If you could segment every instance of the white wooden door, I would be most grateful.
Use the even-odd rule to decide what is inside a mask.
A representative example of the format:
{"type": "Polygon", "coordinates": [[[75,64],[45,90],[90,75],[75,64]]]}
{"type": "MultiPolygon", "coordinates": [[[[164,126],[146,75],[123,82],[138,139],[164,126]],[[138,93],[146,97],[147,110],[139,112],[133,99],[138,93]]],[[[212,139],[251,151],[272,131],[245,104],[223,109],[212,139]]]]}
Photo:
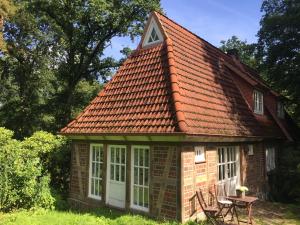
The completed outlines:
{"type": "Polygon", "coordinates": [[[126,146],[120,145],[109,145],[108,148],[107,160],[108,164],[107,169],[107,180],[106,203],[112,206],[114,206],[120,208],[125,208],[126,190],[126,146]]]}
{"type": "Polygon", "coordinates": [[[218,185],[220,185],[224,186],[226,191],[227,195],[236,195],[236,187],[240,185],[240,176],[239,155],[239,150],[237,147],[231,146],[228,146],[224,147],[219,147],[218,150],[218,185]]]}

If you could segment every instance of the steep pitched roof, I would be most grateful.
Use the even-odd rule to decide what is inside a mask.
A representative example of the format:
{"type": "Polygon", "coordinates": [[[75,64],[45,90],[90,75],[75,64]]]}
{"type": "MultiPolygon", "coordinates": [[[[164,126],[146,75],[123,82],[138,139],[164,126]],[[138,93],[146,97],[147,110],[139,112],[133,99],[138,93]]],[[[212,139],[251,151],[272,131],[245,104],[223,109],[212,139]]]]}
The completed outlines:
{"type": "Polygon", "coordinates": [[[97,133],[102,134],[119,133],[123,134],[130,133],[140,134],[145,133],[160,133],[167,134],[178,133],[198,135],[245,136],[283,137],[283,133],[272,119],[264,118],[257,118],[252,112],[231,75],[234,74],[242,77],[253,85],[265,85],[256,77],[251,75],[252,71],[247,71],[247,67],[239,68],[232,58],[168,18],[158,13],[153,13],[150,19],[154,18],[164,36],[164,42],[142,48],[144,35],[138,48],[124,63],[113,78],[84,111],[72,122],[62,129],[62,133],[82,134],[97,133]]]}

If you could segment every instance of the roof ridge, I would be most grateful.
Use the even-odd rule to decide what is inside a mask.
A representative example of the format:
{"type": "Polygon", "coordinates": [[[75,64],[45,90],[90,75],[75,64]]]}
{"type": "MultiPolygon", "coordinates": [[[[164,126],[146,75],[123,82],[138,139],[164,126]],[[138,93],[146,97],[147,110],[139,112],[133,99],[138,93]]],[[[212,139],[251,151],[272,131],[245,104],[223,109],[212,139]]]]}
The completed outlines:
{"type": "Polygon", "coordinates": [[[167,38],[165,41],[167,49],[167,56],[169,68],[169,70],[171,85],[172,99],[173,97],[175,111],[176,115],[176,120],[177,118],[179,128],[181,132],[188,132],[188,129],[185,117],[183,108],[181,103],[181,99],[180,88],[179,88],[177,75],[175,63],[173,49],[172,45],[173,46],[172,42],[170,38],[167,38]]]}
{"type": "Polygon", "coordinates": [[[230,58],[230,56],[229,56],[223,51],[215,46],[209,42],[202,38],[198,35],[181,25],[177,23],[177,22],[165,15],[159,12],[155,11],[154,12],[164,17],[169,20],[173,23],[185,30],[196,37],[202,41],[207,43],[208,45],[216,50],[225,56],[225,57],[230,58]]]}
{"type": "MultiPolygon", "coordinates": [[[[198,35],[186,28],[167,16],[157,11],[154,11],[154,14],[159,15],[167,19],[176,25],[193,35],[200,40],[206,43],[211,47],[222,54],[224,57],[230,60],[230,64],[238,68],[238,66],[233,62],[232,64],[232,60],[230,56],[226,54],[226,53],[209,42],[202,38],[198,35]]],[[[249,78],[254,80],[264,86],[271,91],[275,92],[275,95],[280,95],[280,94],[271,89],[260,76],[259,73],[257,73],[255,69],[252,68],[244,63],[240,61],[239,61],[242,65],[247,67],[248,70],[251,70],[256,73],[260,77],[256,77],[252,75],[248,71],[244,72],[249,78]]],[[[239,70],[241,70],[240,68],[239,70]]]]}

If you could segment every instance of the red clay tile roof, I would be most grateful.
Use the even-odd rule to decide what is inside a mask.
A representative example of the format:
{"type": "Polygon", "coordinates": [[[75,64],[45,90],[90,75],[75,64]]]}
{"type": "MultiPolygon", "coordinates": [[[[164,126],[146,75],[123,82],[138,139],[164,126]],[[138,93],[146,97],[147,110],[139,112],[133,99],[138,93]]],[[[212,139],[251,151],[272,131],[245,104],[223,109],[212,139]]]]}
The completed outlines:
{"type": "Polygon", "coordinates": [[[159,44],[152,48],[145,49],[141,49],[132,54],[124,63],[113,78],[83,112],[72,122],[66,127],[62,129],[62,133],[171,133],[179,131],[177,125],[175,112],[172,105],[172,97],[167,54],[167,49],[165,44],[159,44]]]}
{"type": "Polygon", "coordinates": [[[154,12],[153,16],[163,30],[166,39],[163,43],[142,49],[141,43],[137,49],[124,63],[113,78],[84,111],[72,122],[62,129],[61,133],[83,134],[103,134],[120,133],[124,134],[159,133],[167,134],[178,133],[201,135],[244,136],[283,137],[283,133],[266,111],[266,117],[262,118],[253,114],[232,77],[232,73],[236,73],[254,84],[263,85],[257,77],[248,75],[254,71],[246,71],[238,67],[232,58],[210,44],[163,15],[154,12]]]}

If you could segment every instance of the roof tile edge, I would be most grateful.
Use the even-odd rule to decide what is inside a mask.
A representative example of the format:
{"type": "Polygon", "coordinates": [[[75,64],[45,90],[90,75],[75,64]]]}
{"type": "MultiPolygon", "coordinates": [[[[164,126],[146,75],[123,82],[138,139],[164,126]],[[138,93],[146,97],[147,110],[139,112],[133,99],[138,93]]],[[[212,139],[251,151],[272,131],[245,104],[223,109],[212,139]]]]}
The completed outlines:
{"type": "Polygon", "coordinates": [[[173,51],[172,42],[170,38],[167,38],[165,42],[166,43],[167,51],[167,57],[169,66],[169,70],[171,86],[171,90],[174,103],[174,106],[176,114],[176,118],[178,122],[179,131],[187,133],[188,131],[188,127],[185,118],[182,105],[181,102],[180,88],[179,88],[177,75],[173,51]]]}

